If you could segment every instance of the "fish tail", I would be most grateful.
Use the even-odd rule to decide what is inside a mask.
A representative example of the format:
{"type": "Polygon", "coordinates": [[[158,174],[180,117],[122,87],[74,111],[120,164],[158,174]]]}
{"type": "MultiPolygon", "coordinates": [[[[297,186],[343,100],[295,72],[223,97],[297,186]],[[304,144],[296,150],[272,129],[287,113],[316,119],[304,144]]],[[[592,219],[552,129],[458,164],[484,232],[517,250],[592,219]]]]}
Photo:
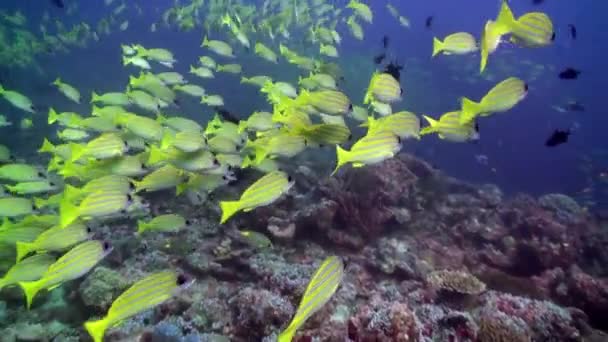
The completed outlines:
{"type": "Polygon", "coordinates": [[[473,120],[481,111],[481,107],[480,103],[475,102],[465,97],[462,97],[461,102],[461,112],[460,116],[459,121],[461,125],[465,124],[473,120]]]}
{"type": "Polygon", "coordinates": [[[343,149],[338,145],[336,145],[337,160],[336,167],[332,173],[332,177],[339,169],[342,166],[348,162],[348,157],[349,151],[343,149]]]}
{"type": "Polygon", "coordinates": [[[92,91],[92,93],[90,103],[93,103],[99,100],[100,97],[99,96],[95,91],[92,91]]]}
{"type": "Polygon", "coordinates": [[[50,109],[49,107],[48,118],[48,124],[52,124],[57,121],[58,117],[58,115],[56,111],[51,107],[50,109]]]}
{"type": "Polygon", "coordinates": [[[433,40],[433,50],[432,57],[434,57],[443,50],[443,42],[438,39],[439,38],[434,37],[433,40]]]}
{"type": "Polygon", "coordinates": [[[508,5],[507,1],[503,0],[501,6],[499,13],[496,20],[497,27],[498,27],[501,35],[510,32],[514,23],[515,23],[515,19],[513,13],[508,5]]]}
{"type": "Polygon", "coordinates": [[[253,165],[253,161],[248,155],[244,157],[240,168],[243,169],[250,167],[253,165]]]}
{"type": "Polygon", "coordinates": [[[39,150],[37,151],[40,153],[46,152],[47,153],[51,153],[55,150],[55,146],[51,143],[47,140],[49,139],[44,138],[43,144],[39,150]]]}
{"type": "Polygon", "coordinates": [[[19,262],[33,250],[34,245],[33,241],[32,243],[22,242],[18,241],[17,243],[16,241],[16,251],[17,253],[16,260],[17,264],[19,262]]]}
{"type": "Polygon", "coordinates": [[[5,93],[5,90],[1,84],[0,85],[0,93],[1,95],[4,91],[5,93]]]}
{"type": "Polygon", "coordinates": [[[60,77],[57,77],[53,82],[52,84],[55,85],[59,86],[62,83],[60,77]]]}
{"type": "Polygon", "coordinates": [[[71,143],[69,144],[71,152],[70,161],[73,162],[79,160],[83,155],[85,151],[85,146],[80,145],[75,143],[71,143]]]}
{"type": "Polygon", "coordinates": [[[149,152],[149,156],[147,161],[146,164],[151,165],[157,164],[163,160],[164,154],[161,150],[161,149],[153,145],[152,145],[149,152]]]}
{"type": "Polygon", "coordinates": [[[169,130],[165,130],[163,134],[163,136],[160,143],[160,149],[163,150],[164,150],[170,147],[172,144],[174,140],[174,136],[169,130]]]}
{"type": "Polygon", "coordinates": [[[64,196],[60,203],[60,224],[63,229],[72,223],[77,219],[79,215],[78,208],[76,205],[72,204],[68,198],[64,196]]]}
{"type": "Polygon", "coordinates": [[[436,131],[436,127],[438,123],[438,121],[428,116],[424,115],[423,114],[423,118],[427,121],[429,125],[421,129],[419,135],[422,136],[428,134],[433,133],[436,131]]]}
{"type": "Polygon", "coordinates": [[[84,190],[80,189],[68,184],[67,183],[64,189],[63,196],[63,197],[71,201],[78,197],[82,195],[83,191],[84,190]]]}
{"type": "Polygon", "coordinates": [[[241,120],[240,122],[239,120],[238,131],[239,134],[245,131],[247,127],[247,121],[245,120],[241,120]]]}
{"type": "Polygon", "coordinates": [[[277,339],[277,342],[291,342],[293,339],[294,334],[295,336],[296,329],[295,329],[290,326],[287,329],[280,333],[280,334],[277,339]]]}
{"type": "Polygon", "coordinates": [[[125,66],[131,63],[131,60],[125,56],[122,57],[123,66],[125,66]]]}
{"type": "Polygon", "coordinates": [[[167,121],[165,120],[167,120],[165,116],[160,113],[157,113],[156,121],[162,124],[163,123],[167,121]]]}
{"type": "Polygon", "coordinates": [[[137,234],[140,235],[148,228],[146,222],[145,222],[142,220],[138,220],[137,223],[137,234]]]}
{"type": "Polygon", "coordinates": [[[240,210],[240,201],[221,201],[220,203],[220,207],[222,211],[222,214],[220,224],[222,224],[226,222],[226,221],[240,210]]]}
{"type": "Polygon", "coordinates": [[[26,297],[26,306],[29,311],[30,308],[34,298],[40,290],[40,282],[38,281],[29,281],[27,282],[19,282],[18,284],[22,289],[26,297]]]}
{"type": "Polygon", "coordinates": [[[45,207],[47,204],[47,200],[42,198],[36,197],[35,196],[33,200],[35,205],[35,207],[40,209],[45,207]]]}
{"type": "Polygon", "coordinates": [[[205,35],[201,46],[203,47],[208,45],[209,43],[208,37],[205,35]]]}
{"type": "Polygon", "coordinates": [[[181,183],[176,186],[176,196],[178,196],[185,192],[188,188],[189,187],[188,183],[181,183]]]}
{"type": "Polygon", "coordinates": [[[109,322],[105,319],[94,321],[89,321],[84,324],[84,326],[87,331],[92,338],[94,342],[102,342],[106,331],[109,326],[109,322]]]}

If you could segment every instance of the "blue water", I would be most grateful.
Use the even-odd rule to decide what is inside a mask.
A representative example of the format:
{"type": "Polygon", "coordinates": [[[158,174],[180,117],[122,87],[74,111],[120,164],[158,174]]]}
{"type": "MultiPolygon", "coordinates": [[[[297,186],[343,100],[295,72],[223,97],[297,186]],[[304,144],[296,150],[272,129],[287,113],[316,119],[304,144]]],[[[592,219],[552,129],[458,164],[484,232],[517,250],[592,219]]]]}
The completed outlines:
{"type": "MultiPolygon", "coordinates": [[[[608,197],[608,193],[594,177],[608,167],[608,161],[601,154],[608,146],[604,128],[608,126],[608,118],[604,115],[606,80],[605,54],[606,34],[602,27],[608,4],[594,0],[567,1],[547,0],[541,6],[534,6],[531,1],[510,1],[515,15],[534,10],[546,12],[552,19],[557,33],[554,45],[538,49],[527,49],[505,44],[491,56],[486,74],[494,76],[491,81],[477,74],[479,55],[430,57],[433,35],[440,37],[458,31],[466,31],[478,36],[486,20],[495,17],[499,7],[499,1],[462,0],[458,1],[432,0],[428,1],[392,1],[398,10],[411,21],[411,29],[404,29],[385,9],[385,1],[373,1],[374,25],[362,24],[366,35],[363,41],[354,40],[343,23],[338,29],[343,38],[339,62],[347,72],[342,87],[355,103],[360,103],[374,68],[371,58],[381,50],[381,37],[389,35],[391,56],[406,65],[401,81],[405,91],[404,101],[395,106],[395,111],[404,109],[436,117],[445,112],[458,109],[461,95],[479,100],[497,81],[515,75],[529,82],[530,90],[527,98],[512,110],[480,120],[481,140],[475,144],[456,144],[425,136],[420,142],[406,142],[406,149],[425,159],[452,176],[480,183],[496,183],[508,194],[522,192],[536,194],[559,192],[573,195],[591,185],[599,207],[605,206],[601,195],[608,197]],[[566,129],[576,124],[577,128],[567,144],[549,149],[543,143],[554,129],[566,129]],[[586,105],[586,113],[558,113],[551,106],[562,104],[571,97],[586,105]],[[564,81],[556,77],[560,70],[570,66],[583,70],[578,80],[564,81]],[[531,79],[531,65],[544,65],[545,69],[536,79],[531,79]],[[568,24],[576,24],[579,38],[575,42],[569,37],[568,24]],[[424,27],[425,17],[434,15],[433,27],[430,31],[424,27]],[[487,155],[488,166],[477,162],[476,155],[487,155]],[[591,167],[582,160],[586,156],[592,160],[591,167]],[[592,170],[589,174],[580,169],[586,166],[592,170]]],[[[44,73],[29,70],[7,70],[1,66],[3,85],[29,95],[41,111],[35,118],[35,130],[27,132],[2,130],[1,143],[31,151],[41,144],[44,135],[52,135],[55,129],[45,127],[46,110],[51,106],[61,110],[88,113],[90,106],[84,100],[82,105],[71,104],[48,85],[57,76],[78,87],[86,100],[91,92],[121,91],[128,82],[128,75],[138,71],[121,66],[120,43],[140,43],[147,47],[159,47],[171,49],[179,61],[174,70],[186,75],[190,64],[194,64],[205,51],[199,47],[203,36],[201,27],[187,33],[161,27],[154,34],[148,29],[174,1],[128,1],[139,4],[144,10],[140,17],[131,7],[121,15],[118,23],[128,17],[130,24],[127,31],[113,33],[97,42],[90,41],[87,48],[71,47],[69,53],[37,57],[44,73]]],[[[28,18],[28,27],[36,31],[43,11],[49,11],[53,20],[59,20],[67,26],[83,21],[94,23],[109,11],[100,0],[81,2],[77,11],[69,16],[46,1],[3,0],[0,6],[10,11],[21,9],[28,18]]],[[[255,110],[270,108],[254,87],[240,85],[238,76],[222,73],[214,80],[198,82],[210,92],[223,95],[228,109],[244,117],[255,110]]],[[[237,47],[238,62],[244,65],[244,75],[267,74],[277,79],[296,82],[299,71],[283,62],[277,67],[261,61],[249,52],[237,47]]],[[[211,110],[190,99],[184,99],[180,109],[171,108],[167,114],[181,114],[205,121],[213,115],[211,110]]],[[[0,112],[17,122],[22,114],[0,101],[0,112]]],[[[300,41],[295,32],[286,45],[301,51],[295,41],[300,41]]]]}

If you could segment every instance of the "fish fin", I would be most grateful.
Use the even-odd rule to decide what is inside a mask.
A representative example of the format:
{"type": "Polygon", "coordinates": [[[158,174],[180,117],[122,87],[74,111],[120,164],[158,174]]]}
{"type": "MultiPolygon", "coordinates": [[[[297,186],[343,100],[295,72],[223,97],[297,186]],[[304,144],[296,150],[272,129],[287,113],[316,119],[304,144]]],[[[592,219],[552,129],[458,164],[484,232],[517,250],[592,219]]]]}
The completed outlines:
{"type": "Polygon", "coordinates": [[[74,198],[78,197],[82,195],[84,191],[69,184],[66,184],[64,189],[63,196],[65,198],[71,201],[75,199],[74,198]]]}
{"type": "Polygon", "coordinates": [[[148,159],[146,163],[146,164],[150,165],[154,165],[164,160],[164,155],[163,151],[159,148],[153,145],[150,148],[148,159]]]}
{"type": "Polygon", "coordinates": [[[185,192],[189,187],[188,183],[181,183],[176,186],[176,196],[178,196],[185,192]]]}
{"type": "Polygon", "coordinates": [[[33,242],[31,243],[18,241],[17,243],[16,241],[16,250],[17,254],[16,259],[17,264],[19,262],[32,251],[32,247],[34,247],[34,243],[33,242]]]}
{"type": "Polygon", "coordinates": [[[160,144],[160,149],[163,150],[164,150],[170,147],[172,144],[174,140],[174,136],[169,130],[165,130],[163,133],[163,135],[160,144]]]}
{"type": "Polygon", "coordinates": [[[240,201],[221,201],[220,203],[220,207],[222,211],[222,215],[220,223],[222,224],[225,222],[236,213],[241,209],[240,206],[240,201]]]}
{"type": "Polygon", "coordinates": [[[105,333],[109,326],[109,322],[105,319],[94,321],[89,321],[84,324],[84,326],[87,331],[92,338],[94,342],[102,342],[104,337],[105,333]]]}
{"type": "Polygon", "coordinates": [[[459,124],[463,125],[470,122],[475,119],[476,116],[482,111],[481,104],[473,101],[465,97],[461,97],[461,113],[459,119],[459,124]]]}
{"type": "Polygon", "coordinates": [[[29,311],[30,308],[34,298],[36,295],[40,290],[40,281],[29,281],[27,282],[19,282],[18,285],[22,288],[24,293],[26,297],[26,306],[29,311]]]}
{"type": "Polygon", "coordinates": [[[60,77],[57,77],[52,83],[52,84],[57,86],[61,85],[62,82],[61,81],[60,77]]]}
{"type": "Polygon", "coordinates": [[[100,97],[99,96],[95,91],[92,91],[90,103],[93,103],[99,100],[100,97]]]}
{"type": "Polygon", "coordinates": [[[123,65],[124,66],[125,66],[131,63],[131,60],[125,56],[122,57],[123,65]]]}
{"type": "Polygon", "coordinates": [[[238,132],[239,134],[243,132],[247,129],[247,121],[245,120],[240,120],[239,123],[238,128],[238,132]]]}
{"type": "Polygon", "coordinates": [[[439,38],[434,37],[433,40],[433,50],[432,57],[434,57],[443,50],[443,42],[438,39],[439,38]]]}
{"type": "Polygon", "coordinates": [[[60,203],[60,224],[63,229],[75,221],[79,217],[78,207],[70,202],[70,201],[67,197],[63,197],[60,203]]]}
{"type": "Polygon", "coordinates": [[[348,153],[350,152],[343,149],[338,145],[336,145],[336,149],[337,159],[336,167],[332,173],[332,176],[337,172],[339,168],[348,162],[348,153]]]}

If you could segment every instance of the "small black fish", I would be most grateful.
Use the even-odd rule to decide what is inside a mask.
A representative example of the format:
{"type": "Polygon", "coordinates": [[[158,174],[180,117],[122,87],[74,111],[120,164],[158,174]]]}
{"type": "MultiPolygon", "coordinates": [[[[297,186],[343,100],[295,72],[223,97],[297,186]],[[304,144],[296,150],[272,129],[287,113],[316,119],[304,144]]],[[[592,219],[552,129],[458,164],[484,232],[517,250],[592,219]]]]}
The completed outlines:
{"type": "Polygon", "coordinates": [[[428,16],[425,21],[425,25],[427,29],[430,29],[432,27],[432,23],[434,18],[434,16],[428,16]]]}
{"type": "Polygon", "coordinates": [[[226,110],[221,108],[217,108],[217,111],[220,116],[225,120],[230,122],[238,124],[240,120],[239,118],[238,118],[233,114],[226,110]]]}
{"type": "Polygon", "coordinates": [[[382,39],[382,44],[384,49],[387,49],[389,44],[389,37],[386,35],[384,35],[382,39]]]}
{"type": "Polygon", "coordinates": [[[561,72],[559,74],[559,78],[562,79],[572,80],[573,79],[577,79],[579,74],[582,72],[578,70],[573,68],[568,67],[561,72]]]}
{"type": "Polygon", "coordinates": [[[567,142],[570,134],[571,134],[571,132],[568,128],[568,130],[555,130],[550,137],[546,140],[545,145],[545,146],[550,147],[554,147],[563,144],[567,142]]]}
{"type": "Polygon", "coordinates": [[[403,68],[403,66],[399,64],[395,61],[394,61],[390,63],[385,67],[384,72],[389,74],[393,76],[397,81],[400,81],[400,72],[403,68]]]}
{"type": "Polygon", "coordinates": [[[568,24],[569,28],[571,37],[573,40],[576,40],[577,36],[577,30],[575,25],[572,24],[568,24]]]}
{"type": "Polygon", "coordinates": [[[385,58],[386,56],[385,52],[380,54],[374,57],[374,63],[377,65],[381,64],[385,58]]]}
{"type": "Polygon", "coordinates": [[[51,0],[51,3],[57,7],[63,9],[65,6],[63,0],[51,0]]]}

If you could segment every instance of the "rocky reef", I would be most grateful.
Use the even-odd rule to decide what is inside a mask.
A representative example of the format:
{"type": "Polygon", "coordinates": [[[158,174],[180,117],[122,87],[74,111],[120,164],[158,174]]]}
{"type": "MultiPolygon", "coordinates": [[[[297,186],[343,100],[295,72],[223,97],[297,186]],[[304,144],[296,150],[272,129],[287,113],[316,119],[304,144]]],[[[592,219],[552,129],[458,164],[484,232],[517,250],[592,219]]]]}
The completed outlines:
{"type": "MultiPolygon", "coordinates": [[[[284,168],[297,180],[293,191],[279,202],[238,216],[220,227],[216,200],[203,207],[194,207],[184,197],[169,201],[152,200],[154,213],[170,209],[191,219],[194,224],[175,234],[155,234],[134,238],[134,222],[126,221],[95,227],[96,233],[112,240],[116,249],[106,261],[83,279],[69,283],[37,299],[31,312],[25,309],[19,289],[4,289],[0,308],[2,341],[88,341],[81,324],[88,318],[102,315],[117,295],[145,273],[173,267],[195,276],[195,284],[172,300],[109,331],[105,341],[273,341],[293,316],[311,274],[326,255],[339,254],[346,263],[345,277],[336,295],[299,330],[294,341],[602,341],[606,337],[608,310],[608,235],[590,214],[565,195],[552,194],[536,199],[522,194],[508,199],[493,185],[471,185],[448,177],[412,155],[402,154],[377,166],[344,170],[329,179],[325,171],[315,170],[302,160],[295,169],[284,168]],[[236,231],[244,228],[261,232],[273,239],[272,248],[257,250],[244,242],[236,231]]],[[[242,181],[225,191],[239,193],[242,181]]],[[[228,198],[227,193],[216,193],[215,198],[228,198]]],[[[173,198],[168,192],[160,197],[173,198]]]]}

